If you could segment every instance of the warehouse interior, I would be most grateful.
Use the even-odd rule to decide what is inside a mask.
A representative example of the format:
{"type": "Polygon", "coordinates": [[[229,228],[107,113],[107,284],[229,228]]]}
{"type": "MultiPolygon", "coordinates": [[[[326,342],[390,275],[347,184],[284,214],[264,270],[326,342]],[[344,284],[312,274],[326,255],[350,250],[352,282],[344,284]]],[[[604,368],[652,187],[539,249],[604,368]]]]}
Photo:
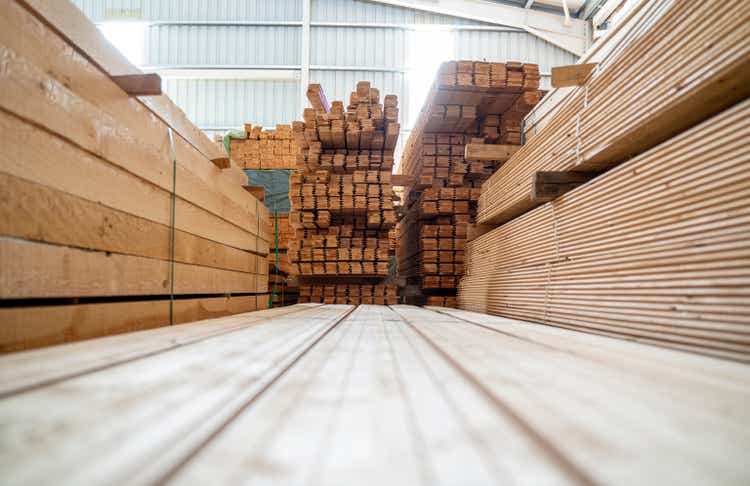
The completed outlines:
{"type": "Polygon", "coordinates": [[[750,266],[750,2],[631,0],[0,0],[0,484],[416,484],[696,484],[745,485],[750,479],[750,266]]]}

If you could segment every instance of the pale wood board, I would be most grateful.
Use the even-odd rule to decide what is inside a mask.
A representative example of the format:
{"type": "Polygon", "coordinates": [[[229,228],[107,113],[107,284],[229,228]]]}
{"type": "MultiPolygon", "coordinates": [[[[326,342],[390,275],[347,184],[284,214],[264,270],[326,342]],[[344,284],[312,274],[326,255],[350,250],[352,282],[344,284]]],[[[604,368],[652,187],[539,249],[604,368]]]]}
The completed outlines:
{"type": "Polygon", "coordinates": [[[750,366],[649,346],[453,309],[371,306],[323,306],[302,305],[105,338],[0,357],[0,416],[6,428],[0,438],[0,476],[4,483],[58,484],[65,483],[195,484],[208,482],[254,484],[586,484],[707,483],[744,484],[750,476],[742,458],[750,443],[750,366]]]}
{"type": "MultiPolygon", "coordinates": [[[[120,302],[86,303],[63,305],[37,305],[9,307],[0,307],[0,352],[18,351],[117,334],[127,333],[170,325],[170,302],[168,298],[120,302]]],[[[269,298],[268,294],[242,296],[174,299],[172,323],[179,324],[267,308],[269,298]]]]}

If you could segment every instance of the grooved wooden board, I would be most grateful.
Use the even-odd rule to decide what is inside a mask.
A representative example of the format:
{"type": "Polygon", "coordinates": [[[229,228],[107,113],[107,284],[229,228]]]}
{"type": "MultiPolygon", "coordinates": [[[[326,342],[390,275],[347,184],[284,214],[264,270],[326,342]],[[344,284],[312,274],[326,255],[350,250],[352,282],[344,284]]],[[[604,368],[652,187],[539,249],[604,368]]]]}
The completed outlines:
{"type": "Polygon", "coordinates": [[[743,458],[750,445],[750,367],[742,364],[514,320],[445,308],[325,305],[306,305],[268,310],[9,355],[0,359],[0,480],[5,484],[115,483],[144,484],[426,484],[633,484],[696,483],[745,484],[750,477],[743,458]]]}

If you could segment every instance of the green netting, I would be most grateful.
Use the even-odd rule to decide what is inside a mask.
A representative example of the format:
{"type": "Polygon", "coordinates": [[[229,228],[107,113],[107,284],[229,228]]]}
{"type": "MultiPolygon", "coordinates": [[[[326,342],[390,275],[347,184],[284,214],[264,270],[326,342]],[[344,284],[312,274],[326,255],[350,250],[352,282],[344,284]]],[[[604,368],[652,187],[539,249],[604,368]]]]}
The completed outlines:
{"type": "Polygon", "coordinates": [[[223,144],[225,148],[227,154],[231,155],[231,139],[247,139],[247,134],[243,131],[228,131],[223,137],[223,144]]]}

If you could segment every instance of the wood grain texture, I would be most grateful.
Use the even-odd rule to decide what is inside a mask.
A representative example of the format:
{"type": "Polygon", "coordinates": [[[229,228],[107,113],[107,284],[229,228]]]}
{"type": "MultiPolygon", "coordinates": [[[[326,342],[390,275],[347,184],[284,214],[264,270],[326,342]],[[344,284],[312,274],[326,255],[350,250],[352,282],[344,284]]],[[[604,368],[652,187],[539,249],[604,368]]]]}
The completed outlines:
{"type": "Polygon", "coordinates": [[[696,11],[690,3],[661,1],[646,2],[649,21],[639,26],[606,57],[584,85],[576,89],[545,127],[484,183],[476,222],[499,225],[523,214],[540,203],[532,200],[528,183],[534,173],[541,171],[603,171],[646,151],[746,98],[750,95],[750,3],[726,4],[704,1],[696,11]]]}
{"type": "Polygon", "coordinates": [[[453,309],[373,306],[321,306],[299,305],[71,344],[0,357],[0,414],[5,430],[0,436],[0,477],[5,484],[113,483],[127,480],[131,484],[350,484],[593,484],[698,483],[745,484],[750,476],[742,458],[750,443],[750,366],[583,333],[453,309]]]}
{"type": "MultiPolygon", "coordinates": [[[[0,307],[0,352],[18,351],[106,336],[156,328],[169,325],[170,319],[170,303],[168,299],[152,299],[121,302],[89,303],[62,305],[45,305],[13,307],[0,307]]],[[[178,299],[174,300],[172,322],[177,324],[241,313],[266,308],[269,296],[265,294],[243,296],[178,299]]]]}
{"type": "Polygon", "coordinates": [[[635,339],[746,361],[750,360],[750,310],[747,285],[750,277],[749,179],[747,169],[750,159],[747,141],[750,136],[750,101],[745,101],[558,198],[473,240],[468,246],[466,274],[460,285],[460,306],[465,309],[635,339]]]}

